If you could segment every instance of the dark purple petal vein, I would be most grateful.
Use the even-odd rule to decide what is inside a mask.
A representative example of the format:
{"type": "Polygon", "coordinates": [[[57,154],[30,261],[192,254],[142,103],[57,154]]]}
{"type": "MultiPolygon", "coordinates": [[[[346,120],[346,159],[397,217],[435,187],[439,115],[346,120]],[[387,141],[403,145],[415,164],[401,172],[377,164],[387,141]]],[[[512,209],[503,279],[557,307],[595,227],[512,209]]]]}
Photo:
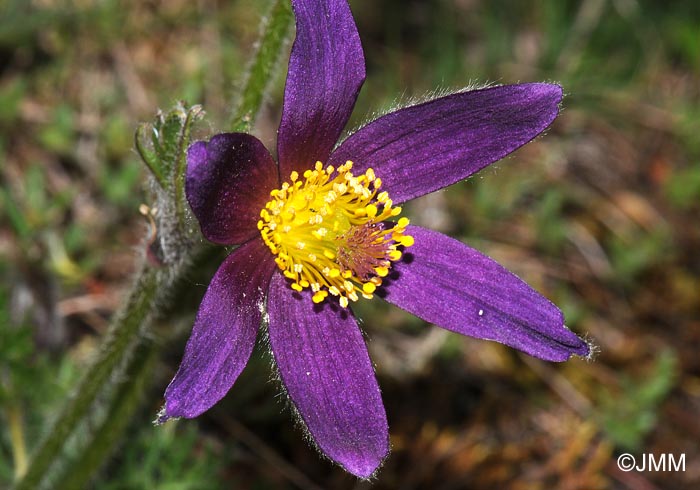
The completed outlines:
{"type": "Polygon", "coordinates": [[[348,120],[365,77],[364,57],[358,32],[346,0],[292,0],[296,21],[296,38],[292,48],[285,90],[282,115],[278,133],[278,152],[281,178],[285,182],[293,170],[301,171],[312,167],[319,160],[325,163],[348,120]]]}
{"type": "Polygon", "coordinates": [[[449,330],[474,337],[497,341],[544,360],[565,362],[571,355],[588,356],[589,346],[564,326],[563,315],[556,306],[492,259],[458,241],[439,233],[410,225],[406,233],[414,237],[415,244],[405,250],[403,259],[394,265],[388,279],[378,294],[391,303],[427,321],[449,330]]]}
{"type": "Polygon", "coordinates": [[[191,336],[188,340],[181,366],[165,392],[166,405],[163,420],[173,417],[193,418],[208,410],[227,393],[247,363],[253,349],[257,332],[261,321],[264,299],[275,264],[267,248],[260,239],[255,239],[236,249],[222,264],[211,281],[198,311],[191,336]]]}
{"type": "Polygon", "coordinates": [[[186,193],[190,205],[200,224],[203,235],[210,241],[221,244],[240,244],[259,234],[256,226],[260,211],[269,199],[269,192],[279,186],[279,181],[276,166],[269,153],[260,141],[251,135],[240,133],[224,133],[216,135],[208,142],[196,142],[189,147],[187,156],[186,193]]]}
{"type": "Polygon", "coordinates": [[[354,161],[353,174],[358,175],[371,166],[383,182],[382,190],[387,191],[395,203],[400,203],[445,187],[465,178],[507,155],[534,138],[550,125],[557,115],[563,91],[558,85],[542,83],[530,83],[495,87],[454,94],[393,112],[377,119],[350,136],[332,153],[329,163],[338,166],[348,160],[354,161]]]}
{"type": "Polygon", "coordinates": [[[362,335],[350,310],[340,308],[337,304],[326,302],[314,306],[309,295],[293,293],[282,274],[273,274],[268,301],[270,342],[280,375],[289,396],[317,445],[324,454],[350,472],[362,478],[370,477],[388,454],[389,448],[387,420],[380,392],[362,335]]]}

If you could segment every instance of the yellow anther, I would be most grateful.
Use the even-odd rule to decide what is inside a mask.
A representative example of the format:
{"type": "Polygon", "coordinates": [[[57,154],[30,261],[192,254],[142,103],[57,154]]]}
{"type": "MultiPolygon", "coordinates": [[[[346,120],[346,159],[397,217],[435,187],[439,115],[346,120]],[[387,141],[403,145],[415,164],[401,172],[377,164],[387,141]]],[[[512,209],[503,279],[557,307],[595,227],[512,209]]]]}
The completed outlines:
{"type": "Polygon", "coordinates": [[[364,293],[368,294],[372,294],[376,290],[376,286],[371,282],[368,282],[363,284],[362,289],[364,293]]]}
{"type": "Polygon", "coordinates": [[[328,296],[328,292],[324,290],[318,290],[312,297],[313,302],[315,303],[319,303],[321,302],[328,296]]]}
{"type": "Polygon", "coordinates": [[[400,238],[400,244],[404,246],[405,247],[409,247],[413,245],[414,243],[414,238],[411,236],[405,235],[400,238]]]}

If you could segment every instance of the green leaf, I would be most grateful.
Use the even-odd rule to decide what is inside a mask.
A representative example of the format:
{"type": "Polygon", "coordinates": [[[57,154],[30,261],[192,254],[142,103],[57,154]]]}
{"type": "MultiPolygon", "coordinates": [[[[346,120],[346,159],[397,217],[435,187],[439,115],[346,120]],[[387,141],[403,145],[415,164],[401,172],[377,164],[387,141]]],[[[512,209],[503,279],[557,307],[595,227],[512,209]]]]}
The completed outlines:
{"type": "Polygon", "coordinates": [[[164,169],[160,166],[160,160],[155,150],[153,141],[149,141],[148,134],[152,129],[150,125],[146,123],[141,123],[137,128],[134,138],[135,147],[139,155],[158,183],[164,189],[167,187],[164,169]]]}
{"type": "Polygon", "coordinates": [[[153,128],[152,138],[154,147],[163,169],[166,176],[171,174],[174,168],[178,155],[179,148],[184,125],[187,118],[187,112],[181,103],[165,114],[160,114],[153,128]]]}

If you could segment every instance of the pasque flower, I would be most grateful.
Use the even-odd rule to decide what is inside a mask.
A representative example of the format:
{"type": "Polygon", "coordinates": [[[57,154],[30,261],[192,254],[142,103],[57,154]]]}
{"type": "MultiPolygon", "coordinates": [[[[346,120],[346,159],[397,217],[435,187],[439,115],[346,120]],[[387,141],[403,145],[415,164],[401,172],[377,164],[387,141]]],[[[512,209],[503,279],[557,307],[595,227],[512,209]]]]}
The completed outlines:
{"type": "Polygon", "coordinates": [[[544,360],[559,361],[590,354],[587,344],[564,326],[561,310],[493,260],[445,235],[412,225],[401,214],[400,204],[462,180],[505,156],[540,134],[556,118],[563,92],[558,85],[542,83],[508,85],[461,92],[397,110],[371,122],[338,144],[366,74],[359,36],[346,0],[292,0],[296,23],[296,40],[292,46],[277,144],[277,164],[259,140],[249,134],[226,133],[192,144],[187,155],[186,195],[205,237],[216,244],[239,245],[216,271],[202,302],[179,370],[167,389],[161,419],[198,416],[219,401],[229,390],[250,358],[260,324],[266,324],[269,342],[283,387],[320,452],[361,478],[371,477],[389,452],[387,420],[373,368],[363,337],[349,306],[361,297],[377,296],[436,325],[458,333],[500,342],[544,360]]]}

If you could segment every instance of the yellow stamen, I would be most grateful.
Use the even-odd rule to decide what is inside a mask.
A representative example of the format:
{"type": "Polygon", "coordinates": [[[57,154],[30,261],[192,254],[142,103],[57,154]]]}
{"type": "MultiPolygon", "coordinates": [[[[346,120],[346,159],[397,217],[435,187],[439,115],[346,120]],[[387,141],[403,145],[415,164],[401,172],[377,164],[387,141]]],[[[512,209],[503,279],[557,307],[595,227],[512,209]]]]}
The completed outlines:
{"type": "Polygon", "coordinates": [[[337,297],[341,307],[347,307],[350,301],[357,301],[360,295],[370,299],[388,274],[392,263],[401,259],[402,253],[398,247],[408,247],[414,244],[414,238],[405,234],[409,220],[403,216],[395,224],[383,222],[400,214],[402,208],[395,206],[386,191],[378,192],[382,182],[371,168],[355,178],[351,171],[353,163],[349,161],[337,168],[316,162],[313,169],[304,171],[302,181],[298,172],[292,172],[288,182],[283,183],[281,187],[270,192],[271,199],[260,212],[260,220],[257,225],[263,239],[275,257],[276,264],[290,281],[291,288],[298,292],[311,287],[313,303],[321,303],[331,295],[337,297]]]}

